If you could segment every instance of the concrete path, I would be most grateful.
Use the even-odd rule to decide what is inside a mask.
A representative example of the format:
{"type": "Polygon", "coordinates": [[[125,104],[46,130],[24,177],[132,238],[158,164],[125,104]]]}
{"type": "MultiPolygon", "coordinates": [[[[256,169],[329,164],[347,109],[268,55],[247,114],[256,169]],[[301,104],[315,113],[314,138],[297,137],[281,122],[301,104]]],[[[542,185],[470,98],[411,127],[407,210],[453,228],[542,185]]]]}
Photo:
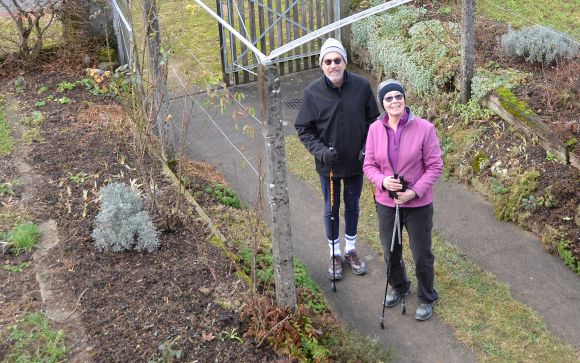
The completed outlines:
{"type": "MultiPolygon", "coordinates": [[[[545,253],[536,237],[510,224],[495,221],[490,205],[479,196],[454,183],[440,182],[435,189],[435,230],[445,239],[455,245],[472,261],[484,270],[492,273],[509,285],[515,297],[539,313],[554,333],[578,349],[580,345],[580,279],[556,258],[545,253]]],[[[355,276],[345,269],[345,278],[337,284],[337,293],[333,293],[325,272],[328,252],[322,220],[322,201],[320,191],[314,191],[293,175],[289,175],[289,187],[293,244],[295,253],[309,268],[314,279],[320,286],[338,317],[348,326],[397,351],[402,362],[468,362],[477,360],[474,353],[454,337],[453,329],[443,323],[436,315],[428,322],[416,322],[413,318],[416,302],[414,293],[408,300],[407,315],[400,315],[400,309],[387,310],[386,330],[381,330],[379,326],[385,279],[385,268],[383,260],[367,246],[359,244],[358,249],[369,265],[370,271],[366,276],[355,276]]],[[[201,108],[205,96],[200,94],[192,96],[176,96],[172,104],[173,116],[190,119],[186,150],[191,159],[203,160],[215,166],[227,179],[245,201],[255,201],[258,185],[256,170],[261,162],[265,171],[265,158],[259,121],[248,116],[239,121],[237,126],[231,118],[231,110],[222,114],[218,109],[210,107],[201,108]],[[245,124],[254,125],[256,132],[254,137],[244,135],[241,130],[245,124]]],[[[319,69],[281,77],[281,92],[286,134],[295,134],[293,124],[304,87],[320,73],[319,69]]],[[[245,93],[244,105],[254,107],[259,115],[260,109],[256,83],[236,87],[235,91],[245,93]]]]}

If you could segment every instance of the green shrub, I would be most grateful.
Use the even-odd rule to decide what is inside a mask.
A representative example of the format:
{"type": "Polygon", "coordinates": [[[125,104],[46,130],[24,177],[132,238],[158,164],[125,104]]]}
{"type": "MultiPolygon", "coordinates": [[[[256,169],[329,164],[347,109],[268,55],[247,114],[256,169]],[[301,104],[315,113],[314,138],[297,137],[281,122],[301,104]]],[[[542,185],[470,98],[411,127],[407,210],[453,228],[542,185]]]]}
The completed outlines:
{"type": "Polygon", "coordinates": [[[512,56],[524,57],[525,61],[531,63],[535,62],[549,64],[559,58],[572,58],[579,54],[578,44],[574,42],[568,36],[541,25],[523,28],[519,30],[514,30],[510,28],[507,33],[502,36],[501,41],[501,45],[507,55],[512,56]]]}
{"type": "Polygon", "coordinates": [[[507,196],[502,193],[495,193],[492,197],[492,201],[494,205],[495,215],[497,219],[507,221],[514,220],[521,205],[522,198],[530,195],[537,188],[537,181],[540,175],[537,171],[532,169],[523,174],[510,188],[507,196]]]}
{"type": "Polygon", "coordinates": [[[76,84],[74,83],[63,81],[64,82],[60,82],[57,86],[57,91],[59,92],[63,92],[69,90],[73,90],[76,86],[76,84]]]}
{"type": "Polygon", "coordinates": [[[410,6],[403,6],[389,12],[364,19],[352,25],[353,46],[367,49],[372,63],[372,67],[387,77],[394,77],[402,81],[413,94],[421,97],[431,95],[450,82],[460,62],[458,51],[459,35],[459,27],[453,23],[443,23],[437,20],[421,21],[427,11],[423,8],[417,8],[410,6]]]}
{"type": "Polygon", "coordinates": [[[40,125],[44,120],[45,122],[46,116],[40,111],[33,111],[30,116],[24,117],[23,116],[22,122],[24,125],[32,127],[36,127],[40,125]]]}
{"type": "Polygon", "coordinates": [[[471,99],[478,102],[490,93],[500,88],[509,90],[526,81],[530,75],[528,73],[512,69],[494,69],[490,70],[486,69],[476,69],[472,82],[472,94],[471,99]]]}
{"type": "Polygon", "coordinates": [[[4,114],[4,110],[0,101],[0,157],[8,155],[12,152],[13,146],[13,140],[11,134],[10,128],[4,114]]]}
{"type": "Polygon", "coordinates": [[[25,315],[24,319],[8,329],[9,335],[6,342],[7,352],[6,359],[2,362],[62,362],[66,360],[66,355],[67,349],[65,345],[65,336],[62,330],[55,331],[49,325],[48,318],[41,312],[25,315]]]}
{"type": "Polygon", "coordinates": [[[95,220],[95,227],[93,231],[92,236],[95,242],[95,246],[99,251],[110,250],[117,252],[133,249],[140,251],[144,250],[151,252],[159,247],[159,243],[158,233],[147,212],[143,210],[142,204],[139,195],[129,187],[121,183],[112,183],[100,189],[99,193],[101,200],[101,209],[95,220]]]}
{"type": "Polygon", "coordinates": [[[38,228],[35,224],[31,223],[24,223],[16,226],[8,235],[8,242],[12,251],[17,255],[22,253],[26,253],[31,252],[33,248],[38,242],[40,238],[41,234],[38,228]]]}
{"type": "Polygon", "coordinates": [[[12,187],[13,186],[11,183],[7,182],[3,183],[0,183],[0,197],[7,195],[10,196],[15,196],[15,193],[12,187]]]}
{"type": "Polygon", "coordinates": [[[568,239],[562,238],[558,241],[557,248],[558,253],[565,264],[577,274],[580,275],[580,261],[576,260],[574,256],[570,251],[571,243],[568,239]]]}
{"type": "Polygon", "coordinates": [[[224,185],[220,184],[215,184],[214,186],[206,188],[206,193],[216,198],[219,203],[233,207],[237,209],[241,209],[241,202],[234,191],[228,187],[224,185]]]}

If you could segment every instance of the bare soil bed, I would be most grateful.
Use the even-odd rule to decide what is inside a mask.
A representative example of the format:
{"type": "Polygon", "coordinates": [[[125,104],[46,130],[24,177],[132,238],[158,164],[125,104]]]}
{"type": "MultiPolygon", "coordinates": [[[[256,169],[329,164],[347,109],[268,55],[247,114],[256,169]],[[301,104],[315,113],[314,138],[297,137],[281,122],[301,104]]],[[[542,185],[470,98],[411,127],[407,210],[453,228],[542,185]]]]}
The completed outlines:
{"type": "MultiPolygon", "coordinates": [[[[41,140],[31,144],[24,158],[35,176],[29,185],[21,184],[15,187],[15,195],[0,198],[6,211],[24,211],[37,224],[52,219],[58,227],[58,244],[50,250],[48,258],[51,283],[58,289],[57,300],[72,302],[73,313],[79,314],[82,327],[66,326],[66,320],[55,328],[67,328],[68,358],[74,362],[87,355],[97,362],[158,361],[165,355],[181,355],[181,360],[193,362],[227,361],[256,362],[277,360],[278,356],[265,344],[258,346],[251,340],[241,338],[246,328],[237,311],[247,287],[235,274],[235,270],[223,251],[207,243],[210,234],[205,224],[192,212],[192,208],[176,192],[176,188],[163,173],[157,160],[142,149],[143,141],[129,131],[124,110],[111,98],[91,95],[81,86],[61,94],[56,91],[57,84],[64,81],[74,82],[84,77],[82,63],[49,54],[39,65],[19,71],[27,85],[23,93],[13,93],[13,70],[3,69],[0,93],[14,96],[20,105],[20,115],[25,116],[38,109],[47,116],[40,126],[41,140]],[[157,252],[99,252],[95,249],[91,235],[94,219],[99,210],[97,195],[98,189],[112,181],[138,185],[146,201],[146,207],[160,233],[161,246],[157,252]],[[41,107],[35,107],[36,102],[47,95],[38,95],[36,89],[45,85],[51,94],[70,97],[72,104],[62,104],[52,101],[41,107]],[[86,344],[79,344],[81,331],[87,333],[82,339],[86,344]],[[26,201],[21,200],[24,194],[30,194],[26,201]]],[[[43,309],[42,298],[34,276],[39,266],[33,262],[25,272],[16,274],[0,269],[0,284],[2,308],[0,312],[0,332],[13,323],[25,313],[43,309]]],[[[0,159],[0,182],[14,181],[20,177],[13,161],[17,158],[5,157],[0,159]]],[[[16,256],[4,254],[3,263],[14,264],[33,259],[30,254],[16,256]]],[[[0,361],[6,354],[6,343],[0,343],[0,361]]],[[[197,178],[196,183],[203,183],[205,178],[197,178]]]]}

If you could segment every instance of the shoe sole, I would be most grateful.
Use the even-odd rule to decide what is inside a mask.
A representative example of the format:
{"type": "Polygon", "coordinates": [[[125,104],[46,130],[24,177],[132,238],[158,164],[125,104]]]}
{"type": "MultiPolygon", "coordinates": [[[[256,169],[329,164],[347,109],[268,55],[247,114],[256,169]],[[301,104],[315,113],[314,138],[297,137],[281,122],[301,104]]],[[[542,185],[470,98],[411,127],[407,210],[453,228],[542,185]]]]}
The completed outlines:
{"type": "Polygon", "coordinates": [[[331,274],[326,277],[331,281],[338,281],[342,279],[342,276],[336,275],[337,276],[333,276],[333,274],[331,274]]]}
{"type": "Polygon", "coordinates": [[[385,303],[384,302],[384,306],[387,308],[392,308],[397,306],[401,303],[402,299],[402,297],[406,297],[406,296],[410,295],[411,291],[409,288],[409,291],[408,291],[402,295],[402,296],[397,302],[390,305],[389,305],[385,303]]]}
{"type": "Polygon", "coordinates": [[[432,316],[433,314],[432,313],[430,314],[429,315],[425,317],[421,317],[415,316],[415,320],[420,321],[424,321],[429,320],[432,316]]]}
{"type": "Polygon", "coordinates": [[[358,275],[363,275],[367,273],[368,271],[368,269],[367,269],[360,271],[355,271],[353,268],[352,270],[353,274],[358,275]]]}

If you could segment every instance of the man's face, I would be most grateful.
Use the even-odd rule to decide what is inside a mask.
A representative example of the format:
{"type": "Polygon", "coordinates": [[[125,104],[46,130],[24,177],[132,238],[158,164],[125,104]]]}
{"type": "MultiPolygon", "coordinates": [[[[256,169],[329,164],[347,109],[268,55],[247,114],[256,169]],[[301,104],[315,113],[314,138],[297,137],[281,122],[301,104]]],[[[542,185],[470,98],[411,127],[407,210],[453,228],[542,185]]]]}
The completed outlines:
{"type": "Polygon", "coordinates": [[[322,62],[321,67],[325,75],[335,86],[339,87],[342,83],[343,78],[346,65],[343,59],[339,53],[335,52],[331,52],[326,54],[322,62]],[[340,64],[336,64],[337,61],[340,64]]]}

